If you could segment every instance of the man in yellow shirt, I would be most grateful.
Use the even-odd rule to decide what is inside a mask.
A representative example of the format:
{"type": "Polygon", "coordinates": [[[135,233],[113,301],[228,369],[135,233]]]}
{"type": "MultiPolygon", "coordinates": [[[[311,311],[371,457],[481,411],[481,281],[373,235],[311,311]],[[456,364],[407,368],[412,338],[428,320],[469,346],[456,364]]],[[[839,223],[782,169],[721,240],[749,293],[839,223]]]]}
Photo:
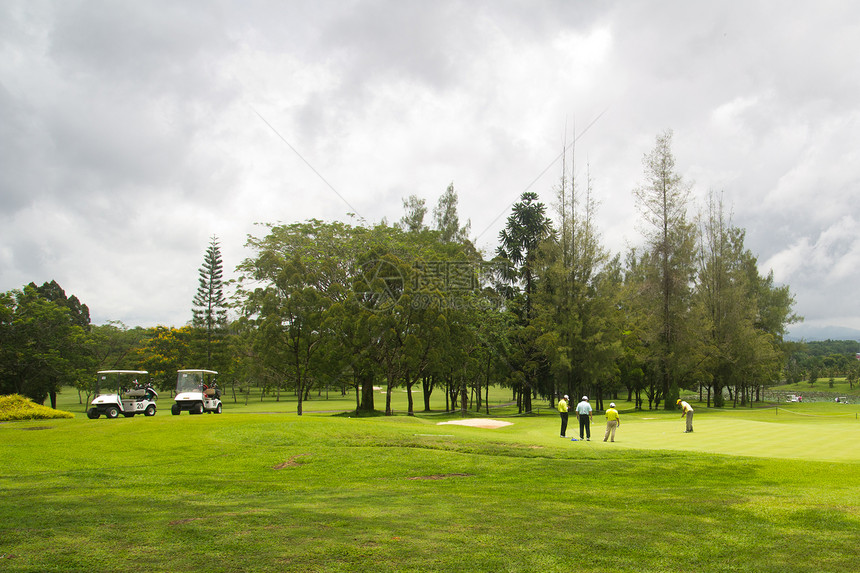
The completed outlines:
{"type": "Polygon", "coordinates": [[[614,442],[615,432],[618,427],[620,427],[620,417],[618,412],[615,408],[615,404],[610,402],[610,407],[605,413],[607,421],[606,430],[603,442],[606,442],[611,435],[611,442],[614,442]]]}
{"type": "Polygon", "coordinates": [[[559,400],[557,407],[560,414],[561,420],[561,428],[560,437],[565,438],[566,436],[566,431],[568,423],[569,411],[569,399],[568,395],[564,395],[564,397],[559,400]]]}

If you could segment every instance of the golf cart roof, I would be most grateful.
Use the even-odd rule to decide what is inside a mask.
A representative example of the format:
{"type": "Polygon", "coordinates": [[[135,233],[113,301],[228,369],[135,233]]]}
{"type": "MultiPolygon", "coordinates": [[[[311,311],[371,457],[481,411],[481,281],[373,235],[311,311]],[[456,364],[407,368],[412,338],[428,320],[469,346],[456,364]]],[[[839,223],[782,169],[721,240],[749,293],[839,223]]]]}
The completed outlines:
{"type": "Polygon", "coordinates": [[[212,374],[218,374],[218,372],[216,371],[204,369],[181,369],[176,372],[182,373],[185,372],[196,372],[212,374]]]}
{"type": "Polygon", "coordinates": [[[103,370],[96,373],[99,374],[148,374],[148,371],[142,370],[103,370]]]}

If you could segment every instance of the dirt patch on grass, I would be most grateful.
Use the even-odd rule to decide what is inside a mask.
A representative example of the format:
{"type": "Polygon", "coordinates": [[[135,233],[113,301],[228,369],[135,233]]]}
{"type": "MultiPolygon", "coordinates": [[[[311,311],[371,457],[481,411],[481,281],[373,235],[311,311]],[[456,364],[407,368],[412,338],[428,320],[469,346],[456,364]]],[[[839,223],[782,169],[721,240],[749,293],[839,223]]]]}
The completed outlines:
{"type": "Polygon", "coordinates": [[[424,476],[409,477],[405,479],[414,480],[435,480],[451,478],[460,477],[470,477],[474,474],[458,473],[451,473],[447,474],[439,474],[424,476]]]}
{"type": "Polygon", "coordinates": [[[461,425],[481,428],[490,429],[495,429],[510,425],[513,423],[498,420],[479,418],[474,418],[470,419],[456,420],[440,422],[436,425],[461,425]]]}
{"type": "Polygon", "coordinates": [[[273,469],[279,470],[284,469],[288,467],[299,467],[301,464],[297,461],[297,458],[312,455],[308,453],[301,454],[295,455],[290,458],[286,461],[273,467],[273,469]]]}

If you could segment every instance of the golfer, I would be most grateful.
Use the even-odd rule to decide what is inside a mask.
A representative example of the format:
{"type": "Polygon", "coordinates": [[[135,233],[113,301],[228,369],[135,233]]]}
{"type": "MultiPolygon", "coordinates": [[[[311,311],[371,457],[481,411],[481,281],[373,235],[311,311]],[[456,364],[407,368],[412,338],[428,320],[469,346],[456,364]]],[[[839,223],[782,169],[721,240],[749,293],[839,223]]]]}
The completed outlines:
{"type": "Polygon", "coordinates": [[[564,395],[564,397],[559,400],[557,407],[560,414],[561,422],[561,428],[560,437],[565,438],[566,436],[566,431],[568,423],[569,411],[569,399],[568,395],[564,395]]]}
{"type": "Polygon", "coordinates": [[[590,422],[592,418],[593,412],[591,405],[589,404],[587,396],[583,396],[581,402],[576,407],[579,420],[579,429],[580,439],[585,439],[590,442],[590,422]]]}
{"type": "Polygon", "coordinates": [[[610,402],[610,408],[606,410],[605,414],[607,422],[604,440],[605,443],[611,436],[611,442],[614,442],[615,432],[618,427],[620,427],[620,417],[618,412],[615,408],[615,404],[610,402]]]}
{"type": "Polygon", "coordinates": [[[693,418],[693,408],[685,401],[678,399],[676,404],[681,406],[682,412],[681,416],[682,418],[686,417],[686,426],[685,433],[689,433],[693,432],[692,420],[693,418]]]}

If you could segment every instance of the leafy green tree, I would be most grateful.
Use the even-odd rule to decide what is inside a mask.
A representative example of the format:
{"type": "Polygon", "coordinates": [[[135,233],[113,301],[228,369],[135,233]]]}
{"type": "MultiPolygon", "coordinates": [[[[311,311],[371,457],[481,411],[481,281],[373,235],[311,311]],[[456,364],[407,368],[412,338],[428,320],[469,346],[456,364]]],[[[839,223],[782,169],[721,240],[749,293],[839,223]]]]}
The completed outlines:
{"type": "Polygon", "coordinates": [[[741,366],[740,357],[745,345],[749,344],[754,336],[752,322],[755,311],[755,301],[749,297],[749,287],[742,262],[743,248],[743,233],[732,226],[719,199],[712,193],[709,198],[707,214],[700,216],[700,234],[697,258],[698,270],[695,309],[699,311],[701,328],[696,329],[700,346],[697,353],[711,375],[714,405],[722,408],[724,400],[723,389],[739,380],[741,366]]]}
{"type": "MultiPolygon", "coordinates": [[[[411,386],[429,371],[431,359],[440,346],[445,348],[447,357],[469,348],[473,340],[467,313],[457,308],[458,292],[455,284],[449,284],[450,274],[460,267],[470,273],[472,248],[470,243],[444,239],[442,232],[403,233],[396,229],[379,226],[372,230],[372,248],[362,264],[363,277],[374,276],[373,292],[392,291],[392,302],[382,307],[366,305],[372,312],[365,322],[375,341],[367,350],[378,365],[387,385],[385,414],[392,415],[391,399],[394,389],[406,385],[410,415],[415,407],[411,400],[411,386]],[[404,279],[389,284],[391,276],[404,279]]],[[[461,368],[447,372],[453,380],[467,376],[461,368]]],[[[451,363],[467,366],[467,360],[452,359],[451,363]]],[[[471,280],[467,280],[466,292],[471,286],[471,280]]]]}
{"type": "Polygon", "coordinates": [[[91,325],[91,335],[94,345],[94,356],[97,370],[120,369],[137,369],[139,357],[137,350],[144,344],[147,337],[147,331],[140,327],[130,328],[120,321],[108,321],[105,325],[91,325]]]}
{"type": "Polygon", "coordinates": [[[223,290],[223,262],[217,237],[213,236],[205,254],[203,263],[199,270],[198,287],[197,292],[194,298],[192,311],[193,315],[192,326],[205,330],[205,343],[206,369],[212,369],[212,363],[213,350],[222,341],[227,322],[227,302],[223,290]]]}
{"type": "Polygon", "coordinates": [[[88,306],[81,303],[78,298],[74,295],[67,297],[65,292],[55,280],[41,284],[41,286],[37,286],[32,282],[28,285],[35,289],[43,297],[47,300],[54,302],[68,309],[71,322],[87,331],[90,329],[90,315],[88,306]]]}
{"type": "Polygon", "coordinates": [[[700,216],[700,233],[697,260],[697,279],[693,309],[698,312],[699,326],[693,330],[699,333],[698,346],[692,353],[712,384],[715,407],[724,406],[723,390],[727,389],[734,398],[734,406],[756,400],[763,385],[777,381],[784,364],[784,355],[780,347],[786,321],[791,317],[791,298],[786,289],[773,292],[770,280],[760,277],[756,259],[744,246],[745,231],[732,225],[720,198],[711,193],[706,212],[700,216]]]}
{"type": "Polygon", "coordinates": [[[177,370],[198,367],[194,362],[194,355],[192,346],[195,335],[194,329],[191,325],[179,328],[162,326],[147,329],[145,341],[138,350],[138,364],[150,373],[150,378],[154,386],[162,391],[175,391],[176,384],[177,370]]]}
{"type": "Polygon", "coordinates": [[[413,194],[407,199],[403,199],[403,205],[405,213],[400,221],[400,226],[408,232],[419,232],[427,229],[424,219],[427,212],[426,201],[413,194]]]}
{"type": "Polygon", "coordinates": [[[846,375],[846,379],[849,384],[849,389],[853,390],[853,385],[857,382],[858,378],[858,374],[860,370],[860,363],[854,362],[849,364],[846,375]]]}
{"type": "MultiPolygon", "coordinates": [[[[45,299],[68,309],[69,313],[69,319],[73,325],[81,328],[84,333],[89,332],[91,328],[89,308],[78,299],[75,295],[67,296],[64,290],[56,281],[52,280],[37,287],[32,281],[29,286],[35,289],[45,299]]],[[[73,384],[80,385],[84,380],[89,381],[90,377],[87,371],[90,367],[89,349],[84,350],[88,345],[88,341],[84,339],[77,342],[76,347],[80,348],[81,352],[69,355],[70,363],[78,372],[74,379],[73,384]]],[[[56,408],[57,393],[61,387],[55,386],[48,391],[52,407],[56,408]]]]}
{"type": "Polygon", "coordinates": [[[634,248],[627,253],[625,265],[624,279],[618,304],[622,329],[622,359],[619,363],[621,377],[631,384],[631,390],[635,390],[637,407],[644,408],[644,401],[641,397],[643,392],[649,403],[649,410],[656,407],[662,398],[662,378],[659,373],[658,353],[655,349],[661,342],[654,334],[660,330],[655,329],[654,290],[654,267],[652,259],[648,253],[641,254],[634,248]]]}
{"type": "Polygon", "coordinates": [[[553,368],[557,382],[551,394],[588,395],[595,397],[594,405],[601,410],[602,390],[607,390],[620,380],[617,364],[621,351],[618,303],[622,278],[619,258],[610,259],[608,251],[602,246],[595,222],[597,204],[593,197],[590,177],[586,177],[584,190],[580,190],[575,178],[568,179],[563,176],[561,184],[557,189],[557,217],[561,231],[558,241],[546,241],[542,244],[540,261],[545,265],[538,298],[539,312],[546,329],[555,331],[559,343],[558,356],[553,368]]]}
{"type": "Polygon", "coordinates": [[[238,293],[244,299],[243,314],[257,328],[251,340],[255,356],[265,371],[264,375],[280,383],[287,380],[298,397],[297,412],[301,416],[303,402],[314,382],[320,378],[321,358],[327,355],[326,345],[337,343],[338,335],[332,335],[329,315],[331,307],[344,302],[348,295],[347,286],[350,275],[353,229],[348,225],[311,220],[306,222],[269,227],[269,233],[262,238],[250,237],[247,244],[257,255],[239,264],[240,277],[238,293]]]}
{"type": "Polygon", "coordinates": [[[312,384],[342,384],[348,377],[356,390],[357,411],[374,411],[373,385],[383,383],[387,386],[386,414],[392,414],[390,398],[396,388],[406,385],[407,389],[429,374],[442,349],[453,336],[450,326],[467,318],[445,302],[450,293],[437,283],[447,261],[471,262],[474,251],[470,244],[442,240],[440,231],[416,230],[409,232],[382,224],[369,227],[311,221],[289,225],[270,226],[267,236],[249,239],[248,245],[257,254],[240,264],[239,295],[244,301],[243,315],[257,328],[253,338],[254,356],[274,377],[287,380],[303,400],[312,384]]]}
{"type": "Polygon", "coordinates": [[[795,384],[800,382],[803,378],[803,371],[795,356],[790,356],[787,361],[784,369],[785,379],[788,384],[795,384]]]}
{"type": "Polygon", "coordinates": [[[269,288],[257,290],[251,298],[258,306],[250,308],[258,312],[259,344],[258,353],[265,367],[278,379],[290,379],[298,398],[297,413],[302,416],[302,406],[314,378],[312,373],[324,342],[325,333],[323,327],[326,311],[331,302],[317,290],[304,282],[309,271],[297,256],[282,266],[274,278],[274,285],[269,288]]]}
{"type": "Polygon", "coordinates": [[[437,205],[433,211],[433,215],[435,227],[441,234],[441,240],[444,242],[457,242],[462,243],[467,241],[470,228],[470,221],[463,227],[459,226],[459,217],[457,209],[458,201],[458,197],[452,182],[440,198],[437,205]]]}
{"type": "Polygon", "coordinates": [[[289,380],[302,397],[312,382],[337,383],[350,375],[357,390],[357,410],[374,410],[373,384],[378,376],[384,377],[390,390],[404,381],[407,364],[404,354],[414,312],[404,298],[411,258],[416,256],[412,246],[425,232],[409,233],[384,225],[368,228],[316,221],[271,227],[267,237],[249,239],[249,245],[258,254],[241,265],[240,294],[246,298],[245,314],[258,325],[257,354],[270,370],[289,380]],[[310,362],[311,355],[326,358],[310,362]]]}
{"type": "MultiPolygon", "coordinates": [[[[140,350],[144,344],[148,335],[146,330],[140,327],[130,328],[119,321],[110,321],[103,325],[91,325],[89,335],[92,345],[94,370],[126,369],[139,369],[140,350]]],[[[78,380],[76,384],[80,400],[82,392],[86,397],[86,402],[89,402],[94,388],[92,382],[92,373],[78,380]]]]}
{"type": "Polygon", "coordinates": [[[23,394],[41,405],[50,395],[52,408],[56,408],[56,395],[64,385],[74,385],[76,380],[85,376],[91,365],[91,350],[85,329],[73,317],[71,309],[62,302],[67,301],[62,289],[49,291],[48,296],[57,296],[58,302],[47,299],[36,285],[30,284],[19,291],[15,290],[3,294],[0,298],[3,308],[0,314],[0,345],[2,349],[0,371],[0,394],[23,394]]]}
{"type": "Polygon", "coordinates": [[[14,378],[16,370],[18,350],[14,327],[14,321],[16,306],[15,291],[0,292],[0,395],[16,393],[14,378]]]}

